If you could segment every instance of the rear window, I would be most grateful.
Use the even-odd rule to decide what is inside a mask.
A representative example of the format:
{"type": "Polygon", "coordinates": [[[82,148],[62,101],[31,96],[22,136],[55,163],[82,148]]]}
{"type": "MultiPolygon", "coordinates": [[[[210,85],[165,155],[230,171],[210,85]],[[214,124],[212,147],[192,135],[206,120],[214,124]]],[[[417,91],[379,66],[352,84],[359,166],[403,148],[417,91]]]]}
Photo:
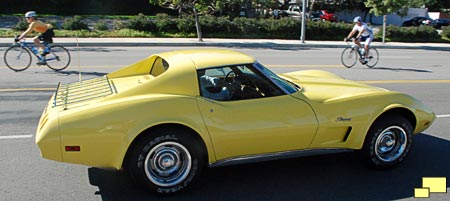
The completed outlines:
{"type": "Polygon", "coordinates": [[[153,64],[153,65],[149,73],[155,77],[156,77],[163,73],[169,68],[169,64],[163,59],[160,57],[158,57],[153,64]]]}

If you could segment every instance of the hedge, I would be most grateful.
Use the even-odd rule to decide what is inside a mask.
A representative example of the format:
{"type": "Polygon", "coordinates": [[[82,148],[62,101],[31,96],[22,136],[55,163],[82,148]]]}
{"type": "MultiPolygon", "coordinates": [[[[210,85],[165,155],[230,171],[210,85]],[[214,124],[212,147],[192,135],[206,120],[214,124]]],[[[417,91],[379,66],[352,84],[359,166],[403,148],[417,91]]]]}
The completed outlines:
{"type": "Polygon", "coordinates": [[[450,26],[447,26],[442,28],[442,33],[441,34],[442,36],[447,38],[450,39],[450,26]]]}
{"type": "MultiPolygon", "coordinates": [[[[300,37],[301,23],[298,19],[292,18],[273,19],[271,18],[266,19],[244,18],[242,17],[231,19],[227,17],[210,17],[200,16],[199,20],[202,30],[203,37],[230,38],[254,38],[277,39],[297,39],[300,37]]],[[[193,16],[185,16],[181,18],[174,18],[167,15],[157,16],[153,21],[154,26],[147,26],[147,29],[136,25],[148,23],[146,18],[139,16],[136,20],[146,22],[136,23],[135,27],[131,26],[127,26],[127,28],[141,31],[156,32],[155,35],[161,35],[161,33],[177,33],[186,36],[191,36],[196,34],[195,22],[193,16]],[[156,26],[156,30],[152,27],[156,26]]],[[[404,27],[388,26],[386,32],[386,38],[388,41],[411,42],[439,42],[440,36],[434,28],[429,26],[413,27],[404,27]]],[[[306,21],[306,38],[309,40],[341,40],[348,35],[353,26],[352,24],[315,21],[306,21]]],[[[382,38],[380,31],[376,36],[376,40],[382,38]]]]}
{"type": "MultiPolygon", "coordinates": [[[[441,40],[441,38],[435,28],[434,28],[430,26],[408,27],[400,27],[389,25],[391,26],[387,26],[385,36],[387,38],[391,41],[404,42],[437,42],[441,40]]],[[[381,31],[377,34],[379,38],[382,33],[381,32],[381,31]]]]}
{"type": "MultiPolygon", "coordinates": [[[[147,36],[170,37],[196,37],[196,31],[195,22],[193,16],[184,16],[180,18],[172,17],[165,14],[160,14],[155,17],[148,17],[142,14],[140,14],[123,21],[115,20],[111,30],[106,30],[109,28],[101,18],[94,26],[94,30],[90,30],[85,22],[83,17],[78,16],[66,18],[61,27],[65,30],[84,30],[88,32],[77,32],[77,35],[93,37],[96,35],[99,37],[134,37],[138,36],[143,37],[147,36]]],[[[231,19],[227,17],[222,17],[200,16],[199,20],[202,30],[203,37],[216,38],[253,38],[276,39],[299,39],[301,28],[301,21],[295,18],[269,19],[242,18],[242,17],[231,19]]],[[[406,27],[388,26],[386,30],[386,41],[413,42],[441,42],[443,41],[434,27],[427,26],[413,27],[406,27]]],[[[352,24],[315,21],[306,21],[306,38],[309,40],[341,40],[348,35],[353,26],[352,24]]],[[[25,30],[27,26],[26,22],[21,21],[13,28],[16,30],[25,30]]],[[[450,38],[450,27],[444,27],[442,33],[443,38],[450,38]]],[[[70,37],[70,32],[64,32],[58,37],[70,37]]],[[[380,40],[382,32],[381,31],[376,34],[376,40],[380,40]]]]}

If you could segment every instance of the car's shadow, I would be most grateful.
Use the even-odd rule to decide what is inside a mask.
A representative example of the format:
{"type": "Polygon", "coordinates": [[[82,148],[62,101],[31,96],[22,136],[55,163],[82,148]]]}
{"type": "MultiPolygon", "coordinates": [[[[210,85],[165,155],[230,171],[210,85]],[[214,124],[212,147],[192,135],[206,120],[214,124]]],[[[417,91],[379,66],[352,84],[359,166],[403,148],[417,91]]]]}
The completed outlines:
{"type": "MultiPolygon", "coordinates": [[[[186,191],[170,196],[158,196],[134,187],[130,182],[124,172],[94,168],[89,168],[88,172],[91,184],[98,187],[98,191],[93,193],[100,195],[104,201],[123,200],[152,200],[156,199],[171,200],[268,200],[367,200],[389,200],[409,198],[414,196],[414,188],[422,188],[422,177],[445,177],[450,178],[450,161],[448,157],[450,153],[450,141],[423,134],[415,137],[412,149],[408,158],[403,163],[392,169],[381,171],[368,168],[361,163],[354,152],[339,154],[292,159],[208,169],[199,179],[195,185],[186,191]]],[[[450,186],[448,180],[446,186],[450,186]]]]}

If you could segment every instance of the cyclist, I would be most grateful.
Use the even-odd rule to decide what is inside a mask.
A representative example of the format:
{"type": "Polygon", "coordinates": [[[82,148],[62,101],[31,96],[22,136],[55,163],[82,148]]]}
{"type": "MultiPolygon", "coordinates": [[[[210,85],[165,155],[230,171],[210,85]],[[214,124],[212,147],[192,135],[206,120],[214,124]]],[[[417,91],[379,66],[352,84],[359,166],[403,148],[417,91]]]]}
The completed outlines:
{"type": "MultiPolygon", "coordinates": [[[[28,29],[25,31],[18,37],[14,40],[18,41],[22,39],[29,33],[34,30],[35,31],[41,34],[38,35],[33,38],[35,44],[39,49],[39,54],[41,54],[41,56],[45,56],[46,54],[44,45],[40,43],[42,41],[41,40],[46,42],[48,43],[52,43],[53,41],[54,34],[52,25],[43,23],[42,21],[37,19],[37,16],[35,11],[30,11],[25,14],[25,17],[29,25],[28,29]]],[[[41,63],[45,65],[45,61],[41,63]]]]}
{"type": "Polygon", "coordinates": [[[366,23],[362,22],[362,20],[360,16],[356,16],[353,21],[355,25],[352,30],[344,40],[345,41],[346,41],[350,38],[357,32],[359,32],[357,36],[356,35],[355,43],[360,47],[358,48],[362,48],[360,41],[364,41],[365,43],[364,50],[364,55],[362,55],[364,59],[364,64],[368,62],[367,55],[368,57],[368,52],[370,44],[373,40],[374,36],[373,33],[372,28],[367,25],[366,23]]]}

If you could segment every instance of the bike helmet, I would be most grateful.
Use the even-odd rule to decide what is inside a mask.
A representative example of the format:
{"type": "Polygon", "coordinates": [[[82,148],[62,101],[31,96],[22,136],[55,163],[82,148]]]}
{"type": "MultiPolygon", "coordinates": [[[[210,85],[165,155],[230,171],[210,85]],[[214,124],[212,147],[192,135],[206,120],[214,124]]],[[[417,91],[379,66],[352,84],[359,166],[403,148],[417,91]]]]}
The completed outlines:
{"type": "Polygon", "coordinates": [[[36,17],[37,16],[35,11],[30,11],[26,13],[25,16],[27,18],[32,17],[36,17]]]}
{"type": "Polygon", "coordinates": [[[354,18],[353,22],[357,23],[355,22],[361,22],[362,20],[360,16],[358,16],[354,18]]]}

